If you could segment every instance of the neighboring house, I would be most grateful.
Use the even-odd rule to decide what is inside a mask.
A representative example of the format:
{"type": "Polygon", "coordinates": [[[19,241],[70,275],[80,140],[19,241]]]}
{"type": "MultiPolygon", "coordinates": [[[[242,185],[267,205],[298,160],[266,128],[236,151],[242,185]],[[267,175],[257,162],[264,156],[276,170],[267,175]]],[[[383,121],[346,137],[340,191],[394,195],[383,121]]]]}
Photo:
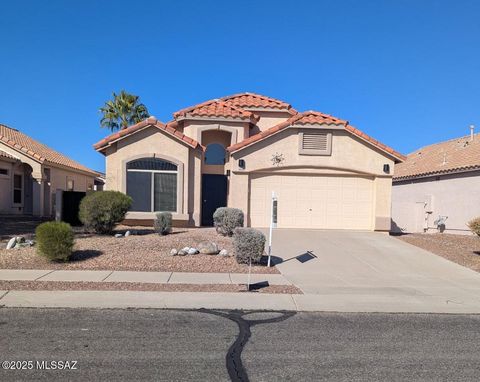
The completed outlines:
{"type": "Polygon", "coordinates": [[[389,231],[391,218],[391,185],[394,164],[402,161],[405,157],[356,129],[346,121],[316,111],[296,112],[289,103],[257,94],[243,93],[205,102],[174,113],[174,120],[164,124],[153,117],[111,135],[94,145],[95,149],[106,156],[106,189],[125,192],[134,198],[133,206],[126,219],[137,223],[154,218],[154,211],[171,211],[176,225],[205,226],[212,225],[212,214],[218,206],[237,207],[245,212],[247,226],[266,227],[270,222],[272,191],[278,196],[278,228],[351,229],[389,231]]]}
{"type": "Polygon", "coordinates": [[[99,174],[55,151],[17,130],[4,125],[0,124],[0,214],[28,215],[49,217],[55,215],[55,198],[56,190],[79,191],[83,192],[93,189],[95,179],[99,174]]]}
{"type": "Polygon", "coordinates": [[[466,223],[473,218],[480,216],[480,135],[471,135],[458,138],[424,147],[408,155],[407,160],[396,167],[393,182],[392,219],[392,232],[435,232],[439,230],[452,233],[470,234],[466,223]],[[444,226],[438,226],[442,221],[444,226]]]}

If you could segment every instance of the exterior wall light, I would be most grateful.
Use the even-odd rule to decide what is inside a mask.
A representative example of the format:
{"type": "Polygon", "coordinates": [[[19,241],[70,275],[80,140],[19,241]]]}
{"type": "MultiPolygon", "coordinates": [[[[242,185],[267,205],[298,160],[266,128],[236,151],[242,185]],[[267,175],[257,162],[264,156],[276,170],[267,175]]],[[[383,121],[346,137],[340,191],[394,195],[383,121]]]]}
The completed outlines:
{"type": "Polygon", "coordinates": [[[241,159],[238,161],[238,165],[240,169],[245,169],[246,167],[245,160],[241,159]]]}

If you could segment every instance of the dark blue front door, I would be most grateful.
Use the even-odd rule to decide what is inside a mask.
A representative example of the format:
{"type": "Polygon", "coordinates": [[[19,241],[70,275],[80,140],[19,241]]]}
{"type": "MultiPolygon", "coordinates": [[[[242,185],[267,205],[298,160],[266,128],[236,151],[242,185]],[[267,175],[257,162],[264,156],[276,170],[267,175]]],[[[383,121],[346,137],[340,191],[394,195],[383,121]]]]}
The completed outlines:
{"type": "Polygon", "coordinates": [[[213,214],[217,208],[226,206],[227,202],[227,176],[223,175],[205,174],[202,177],[202,226],[213,226],[213,214]]]}

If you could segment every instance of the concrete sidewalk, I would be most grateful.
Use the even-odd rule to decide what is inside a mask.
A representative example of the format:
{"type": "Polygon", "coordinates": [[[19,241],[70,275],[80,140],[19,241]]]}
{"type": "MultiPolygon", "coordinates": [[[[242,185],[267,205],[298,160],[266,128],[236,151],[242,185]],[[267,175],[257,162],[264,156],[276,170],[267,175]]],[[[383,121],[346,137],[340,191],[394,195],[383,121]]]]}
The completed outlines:
{"type": "Polygon", "coordinates": [[[438,313],[461,314],[480,314],[480,298],[464,300],[448,300],[441,296],[425,295],[390,295],[386,294],[374,295],[343,294],[315,295],[265,294],[248,292],[240,293],[171,292],[104,291],[12,291],[0,291],[0,307],[26,307],[43,308],[47,307],[78,308],[144,308],[177,309],[201,309],[278,310],[332,312],[374,312],[397,313],[438,313]]]}
{"type": "MultiPolygon", "coordinates": [[[[182,284],[247,284],[248,274],[230,273],[198,273],[176,272],[154,272],[132,271],[107,271],[85,270],[32,270],[0,269],[0,281],[48,281],[71,282],[116,282],[139,283],[182,284]]],[[[271,285],[292,285],[282,274],[251,274],[250,279],[251,283],[262,282],[266,281],[271,285]]]]}

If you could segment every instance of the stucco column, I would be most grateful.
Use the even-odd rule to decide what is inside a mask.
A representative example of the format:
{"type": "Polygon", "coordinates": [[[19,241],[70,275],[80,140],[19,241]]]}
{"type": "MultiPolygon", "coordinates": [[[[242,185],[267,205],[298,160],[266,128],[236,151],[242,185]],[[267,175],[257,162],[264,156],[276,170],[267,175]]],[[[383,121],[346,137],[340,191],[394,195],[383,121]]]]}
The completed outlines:
{"type": "Polygon", "coordinates": [[[244,223],[245,227],[250,225],[249,218],[249,211],[248,207],[249,197],[249,174],[244,172],[231,172],[229,185],[228,206],[241,209],[244,213],[245,220],[244,223]]]}
{"type": "Polygon", "coordinates": [[[44,180],[41,174],[36,173],[32,173],[32,214],[35,216],[44,216],[44,180]]]}
{"type": "Polygon", "coordinates": [[[202,183],[202,154],[196,149],[193,154],[193,168],[189,169],[189,182],[193,182],[193,186],[189,189],[193,189],[193,211],[191,215],[193,222],[194,226],[198,227],[201,226],[201,214],[202,204],[201,199],[202,183]]]}
{"type": "Polygon", "coordinates": [[[392,181],[392,177],[376,177],[374,183],[374,231],[390,231],[391,227],[391,203],[392,181]]]}

